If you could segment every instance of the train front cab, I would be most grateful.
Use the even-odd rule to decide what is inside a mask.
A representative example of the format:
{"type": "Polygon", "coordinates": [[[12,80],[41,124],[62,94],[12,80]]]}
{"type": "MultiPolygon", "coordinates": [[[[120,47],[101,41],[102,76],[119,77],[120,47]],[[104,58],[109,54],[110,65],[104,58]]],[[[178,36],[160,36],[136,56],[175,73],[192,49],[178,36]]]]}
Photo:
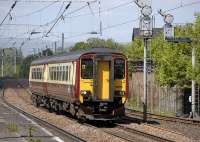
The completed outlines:
{"type": "Polygon", "coordinates": [[[110,54],[112,55],[91,55],[83,56],[80,61],[80,106],[86,118],[92,120],[115,120],[123,116],[125,112],[124,105],[126,101],[128,88],[127,85],[127,64],[125,56],[120,55],[116,55],[110,54]]]}

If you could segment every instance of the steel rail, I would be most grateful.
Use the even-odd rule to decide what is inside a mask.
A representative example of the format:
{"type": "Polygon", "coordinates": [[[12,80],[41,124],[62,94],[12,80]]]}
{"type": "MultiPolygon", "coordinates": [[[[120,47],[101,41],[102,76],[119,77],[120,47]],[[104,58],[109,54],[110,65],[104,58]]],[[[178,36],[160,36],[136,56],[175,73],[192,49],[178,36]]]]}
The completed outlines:
{"type": "MultiPolygon", "coordinates": [[[[31,114],[26,112],[19,108],[7,102],[4,98],[5,97],[3,97],[1,97],[3,102],[4,103],[9,107],[24,115],[40,124],[41,124],[46,127],[51,128],[51,129],[56,131],[72,140],[76,142],[85,142],[87,141],[83,139],[68,132],[48,122],[39,118],[38,118],[35,116],[31,114]]],[[[5,91],[3,88],[3,95],[4,96],[4,91],[5,91]]]]}
{"type": "MultiPolygon", "coordinates": [[[[153,119],[166,121],[180,123],[192,125],[199,126],[200,128],[200,120],[190,119],[186,118],[182,118],[169,116],[159,115],[155,114],[147,113],[148,117],[149,118],[153,119]]],[[[131,109],[126,108],[126,114],[130,115],[131,117],[133,116],[137,116],[142,117],[143,113],[143,112],[131,109]]]]}
{"type": "Polygon", "coordinates": [[[119,126],[119,128],[131,133],[137,134],[146,138],[149,138],[156,141],[163,142],[173,142],[175,141],[166,138],[154,135],[141,131],[136,129],[125,127],[121,125],[117,125],[118,128],[119,126]]]}
{"type": "MultiPolygon", "coordinates": [[[[143,136],[143,137],[152,139],[153,140],[165,142],[174,142],[174,141],[161,137],[147,133],[145,133],[145,132],[130,128],[126,127],[124,127],[120,125],[117,124],[117,128],[124,130],[126,132],[133,133],[131,134],[138,135],[143,136]]],[[[132,139],[126,136],[128,135],[124,134],[121,134],[120,132],[120,134],[116,132],[109,130],[106,128],[105,128],[101,130],[104,130],[102,131],[108,134],[112,135],[121,139],[132,142],[134,142],[137,140],[132,139]]],[[[89,127],[97,128],[99,129],[99,128],[93,125],[86,123],[87,124],[82,124],[89,127]]],[[[27,93],[31,93],[26,89],[25,89],[23,85],[19,82],[18,83],[22,88],[26,90],[27,93]]],[[[71,118],[67,117],[71,120],[73,120],[75,119],[71,118]]]]}

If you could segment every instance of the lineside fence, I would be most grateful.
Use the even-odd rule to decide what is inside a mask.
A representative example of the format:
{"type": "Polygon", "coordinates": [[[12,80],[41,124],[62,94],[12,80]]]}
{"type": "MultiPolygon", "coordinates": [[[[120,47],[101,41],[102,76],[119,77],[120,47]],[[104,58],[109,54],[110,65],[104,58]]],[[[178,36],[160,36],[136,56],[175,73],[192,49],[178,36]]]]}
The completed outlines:
{"type": "MultiPolygon", "coordinates": [[[[148,76],[148,112],[153,113],[159,114],[168,115],[174,116],[183,112],[182,108],[183,104],[183,92],[179,89],[175,87],[174,88],[164,87],[160,87],[160,86],[156,81],[154,75],[154,73],[149,73],[148,76]]],[[[134,72],[131,79],[129,79],[129,99],[127,105],[127,107],[137,110],[141,110],[142,112],[143,106],[143,72],[134,72]]]]}
{"type": "MultiPolygon", "coordinates": [[[[148,91],[147,98],[148,99],[147,104],[148,112],[158,114],[174,116],[177,115],[181,115],[184,111],[184,92],[181,91],[181,89],[174,87],[173,88],[167,87],[161,87],[157,81],[156,81],[154,73],[154,68],[152,63],[150,59],[147,60],[148,72],[148,88],[147,93],[148,91]]],[[[143,60],[138,60],[136,61],[129,61],[129,66],[133,66],[132,78],[129,78],[129,97],[128,102],[126,107],[136,110],[138,110],[142,111],[143,109],[143,89],[144,91],[143,84],[143,60]]]]}

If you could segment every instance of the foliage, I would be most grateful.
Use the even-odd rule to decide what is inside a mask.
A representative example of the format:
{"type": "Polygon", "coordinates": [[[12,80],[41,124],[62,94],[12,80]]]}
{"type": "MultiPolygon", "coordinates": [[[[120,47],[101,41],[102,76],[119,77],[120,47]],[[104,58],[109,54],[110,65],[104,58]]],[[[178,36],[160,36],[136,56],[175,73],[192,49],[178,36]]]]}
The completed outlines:
{"type": "Polygon", "coordinates": [[[130,60],[137,60],[142,58],[143,56],[143,43],[141,39],[137,38],[132,43],[128,44],[126,50],[124,50],[124,52],[130,60]]]}
{"type": "Polygon", "coordinates": [[[2,72],[2,59],[3,61],[3,73],[5,78],[5,76],[8,77],[18,77],[19,75],[19,70],[20,64],[23,58],[21,51],[16,49],[17,48],[5,48],[1,50],[0,53],[0,54],[4,56],[1,57],[1,62],[0,60],[1,64],[0,69],[2,72]],[[15,73],[14,66],[15,68],[14,64],[15,64],[14,60],[15,62],[15,55],[16,57],[16,75],[15,73]]]}
{"type": "MultiPolygon", "coordinates": [[[[194,39],[193,40],[192,44],[184,43],[170,43],[165,41],[162,34],[160,34],[155,37],[150,41],[149,48],[148,57],[151,57],[155,66],[155,72],[157,80],[159,81],[162,86],[171,86],[169,87],[175,86],[184,87],[190,84],[190,80],[194,80],[200,84],[200,47],[199,49],[200,41],[200,15],[198,12],[196,15],[195,13],[196,19],[196,21],[192,24],[187,24],[183,26],[176,26],[175,33],[176,37],[188,37],[192,39],[194,39]],[[194,47],[196,51],[196,60],[195,69],[192,68],[192,63],[191,59],[192,51],[192,47],[194,47]]],[[[142,40],[137,38],[134,42],[128,45],[125,52],[124,52],[129,58],[129,60],[134,60],[143,59],[143,47],[142,40]]]]}
{"type": "Polygon", "coordinates": [[[94,38],[90,38],[85,42],[79,42],[75,44],[76,45],[69,50],[71,51],[75,51],[89,48],[100,47],[115,48],[122,48],[122,45],[118,44],[118,43],[111,39],[103,40],[105,39],[94,38]]]}
{"type": "Polygon", "coordinates": [[[134,40],[135,41],[126,45],[126,48],[122,48],[123,53],[126,55],[129,60],[129,62],[128,62],[129,64],[128,66],[129,76],[133,75],[132,74],[133,68],[132,61],[134,61],[139,60],[143,58],[143,43],[141,39],[137,38],[134,40]]]}
{"type": "Polygon", "coordinates": [[[24,78],[28,78],[29,76],[29,72],[30,66],[32,61],[40,57],[41,56],[49,56],[53,55],[53,51],[52,50],[48,48],[48,49],[43,50],[40,54],[39,52],[38,55],[30,55],[23,59],[21,66],[20,64],[20,69],[19,71],[20,77],[24,78]]]}
{"type": "Polygon", "coordinates": [[[18,132],[18,125],[16,123],[12,122],[8,124],[7,127],[8,131],[11,132],[18,132]]]}
{"type": "Polygon", "coordinates": [[[53,51],[50,49],[48,48],[42,51],[42,56],[49,56],[53,55],[53,51]]]}
{"type": "Polygon", "coordinates": [[[184,86],[187,82],[189,78],[188,73],[190,68],[191,62],[190,64],[191,54],[191,50],[188,46],[188,45],[182,43],[180,44],[168,43],[164,41],[163,42],[162,36],[161,35],[152,40],[151,45],[151,53],[152,59],[155,65],[155,70],[156,76],[162,86],[169,86],[171,87],[176,85],[179,86],[184,86]]]}
{"type": "Polygon", "coordinates": [[[32,61],[38,58],[39,57],[34,55],[30,55],[28,56],[25,58],[24,58],[22,63],[20,67],[20,77],[24,78],[28,78],[29,77],[29,73],[30,65],[32,61]]]}

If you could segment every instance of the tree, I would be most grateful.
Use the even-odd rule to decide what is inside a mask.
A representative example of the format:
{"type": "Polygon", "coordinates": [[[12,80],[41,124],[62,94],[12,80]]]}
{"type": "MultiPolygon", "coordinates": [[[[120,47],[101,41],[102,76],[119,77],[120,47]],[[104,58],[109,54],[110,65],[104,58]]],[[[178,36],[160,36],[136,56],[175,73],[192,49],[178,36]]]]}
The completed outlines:
{"type": "Polygon", "coordinates": [[[28,78],[29,77],[29,73],[30,67],[32,61],[38,58],[39,57],[34,55],[30,55],[28,56],[25,58],[24,58],[20,67],[20,70],[19,74],[20,72],[20,77],[24,78],[28,78]]]}
{"type": "Polygon", "coordinates": [[[111,39],[103,40],[105,39],[94,38],[90,38],[85,42],[77,42],[74,47],[72,47],[70,51],[74,51],[90,48],[100,47],[113,48],[118,48],[122,49],[123,46],[111,39]]]}
{"type": "MultiPolygon", "coordinates": [[[[185,86],[190,85],[190,80],[194,80],[200,84],[200,29],[200,15],[199,13],[195,14],[196,18],[195,22],[191,24],[187,24],[183,26],[176,26],[175,31],[176,38],[177,37],[189,37],[193,39],[193,40],[192,44],[184,43],[172,43],[166,42],[163,38],[162,32],[154,37],[153,38],[149,43],[149,47],[148,49],[149,51],[147,56],[152,58],[151,59],[155,67],[155,74],[156,78],[162,86],[170,86],[170,87],[174,86],[185,87],[185,86]],[[196,63],[195,68],[193,71],[191,57],[192,51],[192,47],[195,47],[196,53],[196,63]]],[[[143,46],[144,46],[142,41],[140,38],[136,38],[136,40],[130,44],[127,45],[127,48],[124,48],[123,52],[128,56],[129,60],[133,60],[143,59],[143,46]]],[[[130,71],[132,71],[131,69],[130,67],[130,71]]]]}
{"type": "Polygon", "coordinates": [[[200,59],[200,55],[199,57],[200,51],[199,47],[200,43],[199,41],[200,33],[200,15],[196,13],[196,20],[194,24],[187,24],[184,26],[177,26],[175,30],[176,36],[177,37],[189,37],[193,39],[193,40],[192,44],[184,43],[169,43],[165,42],[162,35],[158,36],[154,39],[153,39],[151,43],[152,47],[151,46],[153,60],[156,67],[155,69],[157,78],[161,84],[161,85],[174,86],[185,87],[186,85],[190,85],[190,80],[194,80],[200,83],[200,65],[199,63],[200,59]],[[194,70],[193,71],[191,57],[192,52],[192,48],[193,46],[196,50],[196,66],[194,70]]]}
{"type": "Polygon", "coordinates": [[[177,44],[169,43],[165,42],[162,38],[164,36],[159,36],[152,40],[151,47],[151,53],[152,59],[154,63],[155,67],[155,72],[157,80],[159,80],[160,84],[163,86],[168,86],[172,87],[176,85],[179,86],[183,87],[187,82],[189,78],[188,78],[187,74],[188,68],[190,65],[190,60],[191,58],[189,56],[191,53],[190,49],[185,45],[183,44],[177,44]]]}
{"type": "Polygon", "coordinates": [[[71,48],[70,51],[75,51],[84,49],[89,48],[88,44],[84,42],[77,42],[74,47],[71,48]]]}
{"type": "Polygon", "coordinates": [[[44,56],[49,56],[53,55],[53,51],[50,49],[48,48],[44,50],[43,49],[42,54],[44,56]]]}
{"type": "MultiPolygon", "coordinates": [[[[1,56],[3,53],[3,57],[1,57],[1,61],[2,59],[4,63],[4,67],[3,65],[4,68],[3,71],[4,69],[4,76],[14,77],[18,77],[19,75],[19,67],[21,63],[23,56],[21,52],[21,51],[16,48],[4,48],[4,49],[0,51],[1,53],[0,52],[1,56]],[[15,65],[15,58],[16,60],[16,74],[14,69],[15,65]],[[16,59],[15,57],[16,55],[16,59]]],[[[0,69],[1,71],[1,67],[0,65],[0,69]]]]}

